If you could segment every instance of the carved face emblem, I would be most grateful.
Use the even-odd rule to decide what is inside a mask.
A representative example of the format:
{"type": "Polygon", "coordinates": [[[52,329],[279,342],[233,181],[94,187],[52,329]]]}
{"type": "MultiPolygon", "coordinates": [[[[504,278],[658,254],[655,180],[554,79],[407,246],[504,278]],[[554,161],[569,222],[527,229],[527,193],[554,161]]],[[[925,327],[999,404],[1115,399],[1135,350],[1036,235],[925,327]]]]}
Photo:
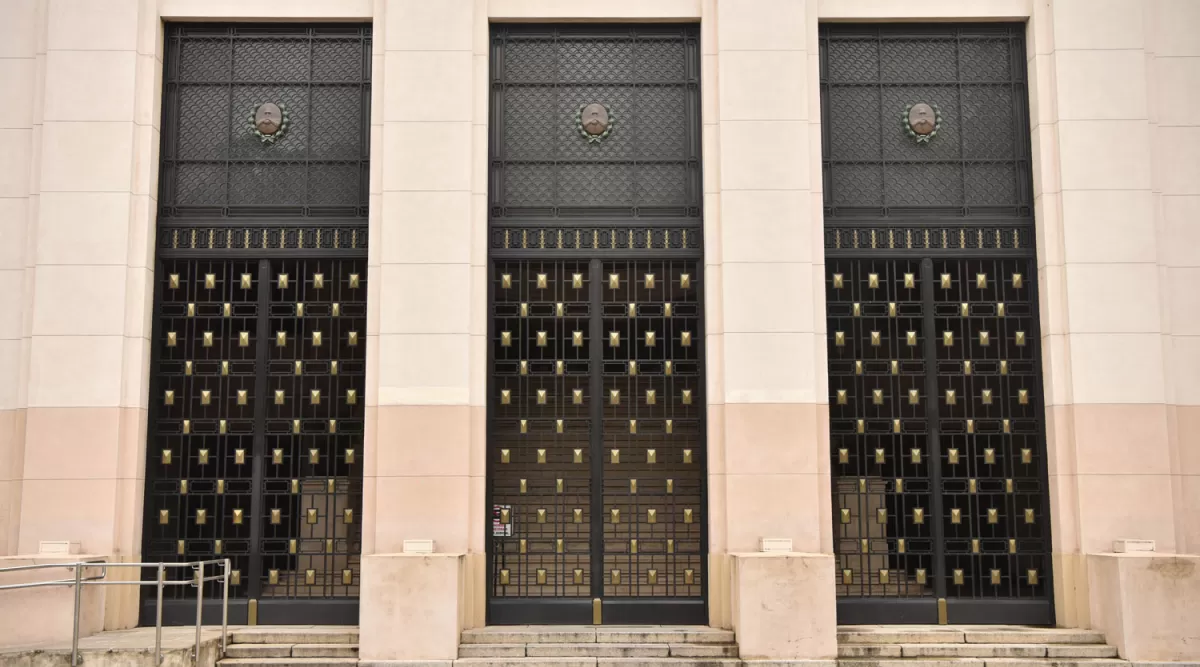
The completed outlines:
{"type": "Polygon", "coordinates": [[[586,106],[582,112],[582,126],[584,131],[591,136],[597,136],[603,133],[609,124],[609,115],[607,110],[602,104],[594,103],[586,106]]]}
{"type": "Polygon", "coordinates": [[[273,103],[264,103],[257,108],[254,115],[254,123],[259,132],[268,136],[273,135],[280,130],[282,123],[282,112],[279,106],[273,103]]]}
{"type": "Polygon", "coordinates": [[[912,106],[908,115],[908,122],[910,127],[917,135],[924,136],[930,135],[936,127],[936,114],[930,105],[925,103],[919,103],[912,106]]]}

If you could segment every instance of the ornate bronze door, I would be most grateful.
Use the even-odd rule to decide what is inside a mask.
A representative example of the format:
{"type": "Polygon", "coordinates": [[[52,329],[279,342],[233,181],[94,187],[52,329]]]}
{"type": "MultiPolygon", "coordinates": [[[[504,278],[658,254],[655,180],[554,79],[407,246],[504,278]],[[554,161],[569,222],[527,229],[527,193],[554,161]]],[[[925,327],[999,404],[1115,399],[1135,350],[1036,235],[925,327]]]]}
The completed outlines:
{"type": "MultiPolygon", "coordinates": [[[[365,378],[368,123],[370,30],[363,26],[287,27],[187,25],[168,28],[158,228],[143,553],[145,561],[189,561],[229,558],[232,562],[230,617],[233,623],[357,623],[362,510],[363,417],[365,378]]],[[[196,589],[171,586],[164,605],[165,623],[190,623],[194,621],[196,589]]],[[[220,586],[207,584],[205,614],[219,617],[220,586]]],[[[142,604],[142,623],[154,623],[155,600],[149,595],[142,604]]],[[[173,569],[170,574],[186,579],[192,573],[173,569]]]]}
{"type": "Polygon", "coordinates": [[[1022,26],[823,26],[822,31],[827,337],[838,614],[840,623],[1052,623],[1046,463],[1022,26]],[[924,119],[912,112],[923,104],[924,119]]]}
{"type": "Polygon", "coordinates": [[[701,249],[696,32],[690,27],[507,26],[494,28],[491,220],[488,496],[492,519],[489,529],[489,623],[705,623],[706,536],[701,249]]]}

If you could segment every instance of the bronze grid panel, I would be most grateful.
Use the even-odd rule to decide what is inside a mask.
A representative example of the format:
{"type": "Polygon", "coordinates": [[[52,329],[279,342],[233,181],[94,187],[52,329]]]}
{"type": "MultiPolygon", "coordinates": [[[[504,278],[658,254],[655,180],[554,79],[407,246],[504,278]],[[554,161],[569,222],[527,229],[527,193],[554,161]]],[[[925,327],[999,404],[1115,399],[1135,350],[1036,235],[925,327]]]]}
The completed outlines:
{"type": "Polygon", "coordinates": [[[934,595],[940,583],[948,598],[1044,598],[1048,552],[1042,443],[1036,331],[1030,260],[937,260],[924,276],[920,260],[829,260],[826,275],[832,459],[835,474],[834,489],[838,595],[846,597],[905,597],[934,595]],[[932,281],[932,301],[922,298],[923,280],[932,281]],[[937,430],[930,430],[930,402],[936,403],[937,430]],[[937,361],[925,361],[930,336],[937,361]],[[939,457],[939,475],[931,473],[932,456],[939,457]],[[909,390],[917,390],[917,404],[910,403],[909,390]],[[909,331],[916,333],[915,345],[909,345],[909,331]],[[918,583],[923,568],[926,583],[918,583]]]}
{"type": "Polygon", "coordinates": [[[594,398],[589,387],[591,332],[590,275],[587,261],[496,262],[492,273],[493,360],[492,423],[490,447],[493,558],[492,587],[494,597],[591,597],[591,496],[590,407],[594,398]],[[538,346],[538,332],[545,332],[544,345],[538,346]],[[508,571],[508,585],[502,584],[502,571],[508,571]],[[574,391],[583,391],[579,403],[575,402],[574,391]],[[544,403],[539,403],[538,390],[545,391],[544,403]],[[507,405],[501,397],[504,391],[510,392],[507,405]],[[582,282],[576,288],[574,277],[580,273],[582,282]],[[573,333],[584,334],[578,346],[573,333]],[[544,287],[539,288],[539,275],[545,275],[544,287]],[[576,583],[575,569],[581,570],[581,579],[576,583]],[[575,518],[575,510],[582,512],[578,524],[575,518]],[[546,583],[538,583],[541,569],[546,583]],[[558,316],[558,304],[562,304],[563,316],[558,316]],[[506,520],[501,513],[506,508],[510,513],[506,520]],[[539,522],[539,510],[544,510],[543,522],[539,522]],[[558,420],[562,420],[562,433],[558,432],[558,420]],[[528,364],[523,375],[520,362],[528,364]],[[557,362],[564,364],[560,375],[557,362]],[[505,342],[503,332],[512,336],[505,342]]]}
{"type": "Polygon", "coordinates": [[[932,509],[925,412],[923,314],[919,260],[861,261],[829,260],[826,279],[831,436],[834,471],[834,525],[837,559],[837,590],[839,595],[909,597],[932,596],[932,509]],[[910,404],[910,390],[919,391],[919,403],[910,404]],[[914,512],[925,514],[924,524],[913,522],[914,512]],[[927,584],[918,583],[917,574],[924,568],[927,584]],[[913,449],[921,450],[919,462],[913,463],[913,449]],[[906,287],[905,274],[913,276],[911,287],[906,287]],[[911,345],[908,332],[917,333],[911,345]],[[845,336],[839,345],[838,331],[845,336]],[[835,285],[839,273],[842,287],[835,285]]]}
{"type": "Polygon", "coordinates": [[[699,278],[694,261],[630,261],[604,263],[602,272],[603,396],[604,595],[618,597],[700,597],[703,593],[702,525],[707,520],[702,495],[703,460],[702,415],[704,407],[700,325],[699,278]],[[611,333],[619,334],[619,345],[612,346],[611,333]],[[611,511],[619,510],[619,522],[614,524],[611,511]],[[636,375],[630,374],[630,361],[637,363],[636,375]],[[620,571],[619,583],[614,582],[613,570],[620,571]],[[612,451],[619,450],[619,459],[614,463],[612,451]],[[637,540],[636,554],[630,545],[637,540]],[[636,493],[630,482],[636,480],[636,493]]]}
{"type": "Polygon", "coordinates": [[[943,452],[955,447],[961,452],[958,464],[950,465],[944,453],[941,468],[945,536],[947,597],[971,598],[1033,598],[1050,596],[1044,585],[1049,568],[1048,517],[1043,514],[1046,491],[1041,474],[1043,451],[1038,404],[1043,401],[1036,349],[1034,283],[1029,259],[987,260],[935,261],[934,317],[938,340],[937,375],[940,441],[943,452]],[[952,332],[954,345],[944,345],[944,332],[952,332]],[[955,404],[947,405],[947,390],[955,391],[955,404]],[[963,570],[962,584],[955,584],[954,570],[963,570]],[[950,275],[950,288],[941,287],[942,275],[950,275]],[[1039,572],[1035,585],[1029,582],[1030,569],[1039,572]],[[951,512],[959,509],[959,523],[952,521],[951,512]],[[964,361],[971,361],[971,374],[965,374],[964,361]],[[968,304],[968,316],[962,317],[962,303],[968,304]],[[1027,523],[1026,510],[1033,510],[1032,523],[1027,523]],[[1020,287],[1014,286],[1014,274],[1020,274],[1020,287]],[[984,391],[991,391],[990,403],[985,403],[984,391]],[[1010,552],[1010,540],[1015,540],[1015,553],[1010,552]],[[981,332],[987,332],[986,345],[981,341],[981,332]],[[974,551],[972,540],[978,540],[978,554],[974,551]],[[1000,576],[993,584],[993,570],[1000,576]],[[989,510],[997,511],[989,521],[989,510]]]}
{"type": "MultiPolygon", "coordinates": [[[[364,382],[366,261],[336,260],[276,262],[271,266],[271,285],[264,285],[259,261],[163,260],[156,276],[158,297],[156,333],[154,412],[149,441],[150,483],[146,514],[147,560],[178,561],[229,557],[236,573],[230,589],[232,597],[357,597],[361,529],[362,415],[364,382]],[[308,386],[322,388],[322,405],[308,407],[308,386]],[[311,273],[323,273],[325,289],[313,290],[311,273]],[[322,330],[323,347],[311,347],[312,330],[322,330]],[[274,405],[275,387],[288,392],[283,406],[274,405]],[[320,451],[319,465],[307,465],[309,449],[320,451]],[[346,345],[349,330],[360,332],[356,348],[346,345]],[[289,288],[278,288],[277,274],[289,273],[289,288]],[[288,331],[286,346],[278,347],[275,331],[288,331]],[[318,509],[317,524],[307,524],[307,508],[318,509]],[[354,389],[356,405],[345,405],[345,389],[354,389]],[[303,300],[306,317],[295,317],[295,302],[303,300]],[[273,465],[274,449],[283,449],[283,465],[273,465]],[[359,288],[348,288],[350,273],[359,274],[359,288]],[[355,448],[354,463],[345,463],[345,449],[355,448]],[[266,392],[257,389],[260,376],[269,378],[266,392]],[[292,435],[294,419],[301,419],[301,435],[292,435]],[[271,569],[278,570],[277,584],[267,584],[271,569]],[[333,359],[340,361],[337,377],[330,374],[333,359]],[[295,376],[294,360],[302,361],[302,376],[295,376]],[[351,571],[351,585],[342,584],[345,569],[351,571]],[[258,417],[265,401],[268,417],[265,423],[258,417]],[[339,318],[330,315],[334,301],[339,302],[339,318]],[[297,403],[295,392],[305,390],[305,403],[297,403]],[[352,509],[352,523],[345,524],[344,509],[352,509]],[[278,523],[272,523],[271,509],[280,509],[278,523]],[[335,434],[329,434],[329,419],[336,419],[335,434]],[[261,572],[260,586],[251,583],[255,572],[261,572]],[[313,570],[312,584],[305,584],[309,569],[313,570]]],[[[169,587],[167,597],[194,597],[188,587],[169,587]]],[[[207,584],[206,595],[221,595],[216,584],[207,584]]],[[[188,571],[170,571],[170,576],[189,577],[188,571]]]]}
{"type": "Polygon", "coordinates": [[[271,262],[266,410],[262,489],[264,508],[261,516],[263,565],[261,579],[263,597],[315,598],[358,597],[362,530],[362,483],[366,333],[367,274],[365,261],[309,259],[271,262]],[[273,523],[272,510],[280,510],[279,523],[273,523]],[[357,286],[352,286],[352,274],[357,276],[357,286]],[[271,570],[277,571],[274,584],[271,579],[271,570]],[[343,577],[350,570],[350,583],[343,577]]]}
{"type": "MultiPolygon", "coordinates": [[[[159,296],[157,354],[154,372],[157,390],[150,400],[156,404],[156,422],[152,424],[148,456],[152,470],[146,517],[147,560],[180,561],[228,557],[243,576],[249,571],[252,550],[250,513],[253,495],[254,395],[258,367],[256,331],[260,308],[257,289],[241,289],[241,274],[258,275],[258,262],[192,261],[164,261],[156,277],[159,296]],[[235,509],[242,509],[246,518],[238,525],[233,518],[235,509]],[[247,391],[246,405],[239,405],[238,391],[247,391]],[[242,345],[241,332],[249,333],[249,345],[242,345]],[[207,346],[205,332],[212,333],[207,346]]],[[[167,587],[166,597],[191,597],[190,588],[167,587]]],[[[187,578],[191,573],[169,569],[170,576],[187,578]]],[[[217,595],[217,587],[211,583],[205,591],[217,595]]]]}

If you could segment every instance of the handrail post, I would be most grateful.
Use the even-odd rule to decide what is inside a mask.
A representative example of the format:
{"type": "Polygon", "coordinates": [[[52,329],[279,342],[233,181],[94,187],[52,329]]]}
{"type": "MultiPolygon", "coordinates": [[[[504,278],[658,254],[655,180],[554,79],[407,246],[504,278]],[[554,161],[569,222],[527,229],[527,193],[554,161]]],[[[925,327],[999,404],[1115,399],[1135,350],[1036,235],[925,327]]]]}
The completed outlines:
{"type": "Polygon", "coordinates": [[[161,648],[162,640],[163,606],[165,567],[162,563],[159,563],[157,569],[157,580],[156,584],[157,590],[156,617],[155,656],[155,663],[156,667],[162,664],[162,652],[161,648]]]}
{"type": "Polygon", "coordinates": [[[204,573],[204,561],[199,561],[197,567],[196,581],[197,591],[196,614],[196,628],[195,639],[194,659],[198,664],[200,651],[201,637],[202,613],[203,597],[204,573]]]}
{"type": "Polygon", "coordinates": [[[78,664],[78,650],[80,630],[80,617],[82,578],[82,563],[77,562],[74,566],[75,574],[74,589],[74,607],[71,666],[76,667],[78,664]]]}
{"type": "Polygon", "coordinates": [[[228,629],[228,608],[231,560],[227,557],[223,562],[224,568],[223,594],[222,613],[222,629],[220,645],[221,649],[220,659],[225,657],[228,629]]]}

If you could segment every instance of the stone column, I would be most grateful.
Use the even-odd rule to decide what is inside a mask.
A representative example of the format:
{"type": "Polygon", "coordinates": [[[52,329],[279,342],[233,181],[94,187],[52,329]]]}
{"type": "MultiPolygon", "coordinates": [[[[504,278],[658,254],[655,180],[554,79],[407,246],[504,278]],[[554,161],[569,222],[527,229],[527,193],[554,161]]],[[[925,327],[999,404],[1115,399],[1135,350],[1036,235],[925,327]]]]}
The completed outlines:
{"type": "MultiPolygon", "coordinates": [[[[36,236],[31,244],[31,319],[19,553],[36,553],[42,540],[79,541],[82,552],[102,555],[113,561],[137,561],[140,552],[153,254],[153,216],[157,177],[160,63],[157,59],[159,28],[154,2],[138,0],[79,1],[46,2],[46,34],[40,132],[35,132],[34,155],[39,155],[33,183],[36,236]]],[[[136,590],[109,592],[105,627],[128,627],[136,622],[136,590]]],[[[109,578],[137,575],[115,570],[109,578]]]]}
{"type": "Polygon", "coordinates": [[[382,66],[375,69],[374,80],[383,82],[374,122],[383,137],[371,159],[382,167],[381,200],[372,204],[379,217],[373,229],[371,279],[378,324],[371,333],[378,384],[374,399],[376,414],[366,475],[373,494],[370,554],[364,557],[361,620],[361,655],[368,660],[426,660],[455,658],[468,589],[464,582],[466,563],[482,554],[484,489],[481,454],[473,476],[472,424],[482,425],[483,391],[472,386],[473,369],[480,379],[486,371],[483,318],[473,314],[485,272],[472,264],[472,163],[474,126],[475,0],[385,0],[378,4],[376,44],[382,44],[382,66]],[[407,539],[433,539],[436,553],[427,555],[401,554],[407,539]]]}
{"type": "Polygon", "coordinates": [[[1145,27],[1151,137],[1153,142],[1152,191],[1158,236],[1158,268],[1163,301],[1169,440],[1175,511],[1176,549],[1181,553],[1200,554],[1200,372],[1200,266],[1200,159],[1200,97],[1200,42],[1194,36],[1200,33],[1200,5],[1184,2],[1158,2],[1149,10],[1145,27]]]}
{"type": "Polygon", "coordinates": [[[34,187],[33,148],[40,141],[40,83],[45,66],[44,7],[32,0],[25,0],[0,6],[0,90],[6,91],[6,100],[0,110],[0,161],[0,240],[0,310],[0,395],[0,557],[17,554],[22,484],[27,396],[26,391],[31,310],[29,302],[33,283],[32,249],[36,230],[36,191],[34,187]]]}
{"type": "Polygon", "coordinates": [[[1032,134],[1043,336],[1056,604],[1059,625],[1101,628],[1127,659],[1187,659],[1155,653],[1153,637],[1183,636],[1183,620],[1198,614],[1193,601],[1163,617],[1167,627],[1134,629],[1128,618],[1179,602],[1149,594],[1184,589],[1156,580],[1179,565],[1173,557],[1141,556],[1164,561],[1150,568],[1116,563],[1112,554],[1114,539],[1154,540],[1158,552],[1175,553],[1186,547],[1187,525],[1184,464],[1181,457],[1174,378],[1190,349],[1184,341],[1181,357],[1173,359],[1175,296],[1168,262],[1181,257],[1163,236],[1160,191],[1186,192],[1196,187],[1188,181],[1188,168],[1195,176],[1194,157],[1186,148],[1193,131],[1158,128],[1151,111],[1155,91],[1152,22],[1200,20],[1182,4],[1108,0],[1101,7],[1085,0],[1059,0],[1036,7],[1030,38],[1030,72],[1035,85],[1032,134]],[[1163,138],[1173,138],[1182,153],[1164,145],[1163,138]]]}
{"type": "Polygon", "coordinates": [[[813,241],[820,238],[820,145],[815,3],[796,0],[716,1],[715,42],[706,41],[706,65],[717,68],[717,104],[705,118],[706,164],[718,163],[717,174],[706,171],[707,263],[710,396],[709,419],[710,501],[715,561],[721,548],[729,555],[730,614],[744,658],[795,659],[834,658],[836,646],[828,452],[822,251],[813,241]],[[758,554],[761,538],[790,538],[794,554],[758,554]]]}

